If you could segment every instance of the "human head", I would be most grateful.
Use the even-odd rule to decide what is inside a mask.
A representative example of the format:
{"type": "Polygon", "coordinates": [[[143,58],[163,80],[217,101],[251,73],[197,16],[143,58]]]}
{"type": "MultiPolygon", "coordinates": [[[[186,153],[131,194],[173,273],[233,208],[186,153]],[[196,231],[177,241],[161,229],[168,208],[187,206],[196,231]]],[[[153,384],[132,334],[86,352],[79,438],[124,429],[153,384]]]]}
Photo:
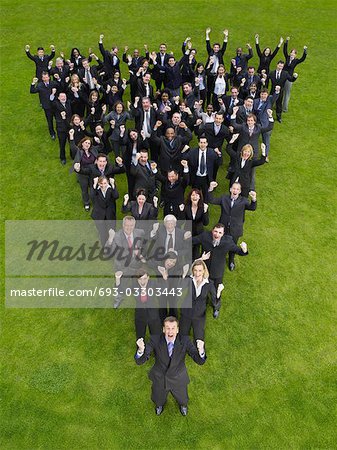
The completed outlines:
{"type": "Polygon", "coordinates": [[[135,129],[131,129],[129,132],[129,136],[132,141],[137,141],[138,137],[138,131],[135,129]]]}
{"type": "Polygon", "coordinates": [[[143,206],[145,204],[146,200],[146,193],[145,189],[138,189],[136,193],[136,199],[137,203],[139,206],[143,206]]]}
{"type": "Polygon", "coordinates": [[[248,114],[246,121],[249,128],[250,127],[254,127],[257,121],[257,119],[255,115],[253,114],[248,114]]]}
{"type": "Polygon", "coordinates": [[[39,58],[43,57],[45,53],[45,52],[43,47],[38,47],[37,50],[37,54],[39,58]]]}
{"type": "Polygon", "coordinates": [[[58,96],[58,100],[62,103],[65,103],[67,101],[67,97],[66,93],[62,92],[60,92],[58,96]]]}
{"type": "Polygon", "coordinates": [[[242,159],[247,160],[248,160],[252,159],[253,155],[253,149],[251,145],[249,144],[247,144],[243,146],[240,153],[242,159]]]}
{"type": "Polygon", "coordinates": [[[98,91],[94,90],[90,92],[89,97],[89,102],[92,102],[93,103],[97,101],[99,97],[98,91]]]}
{"type": "Polygon", "coordinates": [[[236,50],[236,52],[237,56],[241,56],[242,52],[242,48],[240,47],[239,46],[236,50]]]}
{"type": "Polygon", "coordinates": [[[80,140],[77,146],[82,149],[86,151],[87,151],[91,148],[92,144],[92,142],[90,138],[85,136],[85,137],[80,140]]]}
{"type": "Polygon", "coordinates": [[[145,149],[141,149],[140,152],[140,157],[138,161],[141,165],[146,165],[148,161],[148,151],[145,149]]]}
{"type": "Polygon", "coordinates": [[[253,76],[255,73],[255,68],[253,66],[249,66],[251,67],[248,67],[247,74],[248,72],[248,76],[253,76]]]}
{"type": "Polygon", "coordinates": [[[204,65],[202,63],[198,63],[196,67],[197,71],[199,74],[203,72],[204,70],[204,65]]]}
{"type": "Polygon", "coordinates": [[[170,56],[168,59],[168,64],[171,68],[172,67],[175,65],[176,61],[174,57],[175,56],[170,56]]]}
{"type": "Polygon", "coordinates": [[[124,104],[120,101],[118,101],[114,104],[113,109],[119,114],[121,114],[124,110],[124,104]]]}
{"type": "Polygon", "coordinates": [[[257,91],[257,87],[256,82],[255,84],[254,82],[250,84],[249,89],[250,92],[253,93],[257,91]]]}
{"type": "Polygon", "coordinates": [[[262,88],[260,92],[260,97],[262,101],[266,101],[268,97],[269,93],[268,89],[266,88],[262,88]]]}
{"type": "Polygon", "coordinates": [[[220,49],[220,44],[218,43],[214,43],[213,45],[213,49],[214,53],[218,53],[220,49]]]}
{"type": "Polygon", "coordinates": [[[135,228],[136,219],[132,216],[125,216],[123,219],[122,224],[123,230],[125,234],[129,236],[130,235],[132,234],[135,228]]]}
{"type": "Polygon", "coordinates": [[[163,102],[167,102],[168,101],[170,97],[170,93],[169,90],[165,89],[161,91],[160,97],[163,102]]]}
{"type": "Polygon", "coordinates": [[[50,76],[48,72],[42,72],[42,80],[45,84],[46,83],[50,81],[50,76]]]}
{"type": "Polygon", "coordinates": [[[177,254],[176,252],[171,250],[172,251],[168,251],[164,256],[164,266],[166,269],[170,269],[174,267],[176,265],[177,261],[177,254]]]}
{"type": "Polygon", "coordinates": [[[203,199],[203,195],[201,190],[194,188],[190,191],[190,192],[187,197],[186,204],[189,204],[194,202],[197,203],[198,207],[199,208],[203,208],[203,203],[204,205],[203,199]]]}
{"type": "Polygon", "coordinates": [[[163,221],[167,232],[170,233],[172,233],[176,226],[177,220],[175,216],[170,214],[165,216],[163,221]]]}
{"type": "Polygon", "coordinates": [[[237,182],[234,182],[231,187],[230,189],[231,195],[233,198],[237,199],[241,192],[241,184],[237,182]]]}
{"type": "Polygon", "coordinates": [[[172,122],[174,126],[180,125],[179,124],[181,121],[181,114],[177,112],[175,112],[172,116],[172,122]]]}
{"type": "Polygon", "coordinates": [[[219,223],[215,225],[214,226],[212,230],[212,236],[214,240],[220,240],[224,234],[224,225],[220,223],[219,223]]]}
{"type": "Polygon", "coordinates": [[[90,68],[90,64],[88,59],[87,58],[83,58],[85,59],[82,59],[82,65],[84,69],[86,69],[90,68]]]}
{"type": "Polygon", "coordinates": [[[270,47],[266,47],[263,51],[263,53],[265,56],[269,56],[271,54],[271,50],[270,47]]]}
{"type": "Polygon", "coordinates": [[[76,85],[80,83],[80,79],[78,75],[77,74],[73,74],[71,77],[70,82],[72,86],[76,85]]]}
{"type": "Polygon", "coordinates": [[[203,279],[208,279],[209,275],[209,273],[207,267],[205,263],[202,259],[198,259],[194,261],[191,267],[191,273],[193,277],[200,280],[200,281],[203,279]]]}
{"type": "Polygon", "coordinates": [[[294,48],[293,48],[290,53],[290,57],[291,55],[294,59],[297,55],[297,50],[294,48]]]}
{"type": "Polygon", "coordinates": [[[80,52],[78,48],[73,48],[71,51],[71,59],[72,57],[74,58],[78,58],[76,57],[80,56],[80,52]]]}
{"type": "Polygon", "coordinates": [[[193,88],[192,89],[192,84],[190,82],[187,82],[183,83],[183,91],[185,95],[187,95],[191,93],[193,88]]]}
{"type": "Polygon", "coordinates": [[[207,104],[206,111],[210,116],[211,114],[212,113],[214,109],[212,104],[209,104],[208,106],[207,104]]]}
{"type": "Polygon", "coordinates": [[[235,100],[238,96],[238,88],[236,87],[232,87],[231,90],[231,95],[235,100]]]}
{"type": "Polygon", "coordinates": [[[105,154],[101,153],[99,153],[96,160],[97,162],[97,166],[100,171],[105,169],[105,168],[107,164],[107,156],[105,154]]]}
{"type": "Polygon", "coordinates": [[[71,118],[70,124],[72,125],[79,126],[80,122],[81,122],[81,118],[78,114],[74,114],[71,118]]]}
{"type": "Polygon", "coordinates": [[[218,67],[217,71],[217,75],[219,76],[223,76],[225,73],[225,69],[224,65],[220,64],[218,67]]]}
{"type": "Polygon", "coordinates": [[[150,109],[151,105],[151,101],[149,97],[143,97],[142,100],[142,107],[144,111],[148,111],[150,109]]]}
{"type": "Polygon", "coordinates": [[[279,60],[277,63],[276,69],[279,71],[280,71],[282,70],[284,66],[284,62],[283,60],[279,60]]]}
{"type": "Polygon", "coordinates": [[[104,176],[100,176],[98,179],[98,185],[99,185],[101,189],[105,191],[107,188],[109,184],[108,179],[104,176]]]}
{"type": "Polygon", "coordinates": [[[104,131],[103,127],[101,126],[103,125],[97,124],[95,127],[95,132],[98,137],[101,137],[103,135],[104,131]]]}
{"type": "Polygon", "coordinates": [[[146,287],[150,277],[149,276],[148,272],[144,269],[142,268],[138,270],[137,275],[137,280],[138,284],[142,287],[146,287]]]}
{"type": "Polygon", "coordinates": [[[205,136],[201,136],[198,138],[199,144],[199,149],[203,151],[207,149],[208,143],[207,138],[205,136]]]}
{"type": "Polygon", "coordinates": [[[177,181],[179,177],[178,172],[174,170],[169,170],[171,171],[168,171],[167,175],[168,181],[172,184],[173,184],[177,181]]]}
{"type": "Polygon", "coordinates": [[[151,75],[150,73],[146,73],[143,77],[143,80],[144,84],[149,84],[151,80],[151,75]]]}
{"type": "Polygon", "coordinates": [[[224,119],[224,118],[223,114],[219,113],[216,113],[215,116],[214,121],[217,126],[219,126],[223,123],[224,119]]]}
{"type": "Polygon", "coordinates": [[[165,132],[165,137],[170,141],[174,140],[175,134],[174,128],[170,127],[168,127],[165,132]]]}
{"type": "Polygon", "coordinates": [[[119,50],[118,47],[114,46],[112,46],[111,52],[113,55],[117,55],[119,50]]]}
{"type": "Polygon", "coordinates": [[[253,98],[249,96],[244,100],[244,105],[246,109],[251,110],[252,110],[253,106],[253,98]]]}
{"type": "Polygon", "coordinates": [[[163,327],[163,332],[165,336],[167,341],[172,342],[174,342],[179,331],[179,321],[173,316],[169,316],[164,320],[163,327]]]}
{"type": "Polygon", "coordinates": [[[165,54],[166,53],[166,49],[167,47],[165,43],[161,43],[159,49],[161,54],[165,54]]]}
{"type": "Polygon", "coordinates": [[[120,78],[120,72],[116,70],[113,75],[114,80],[116,80],[120,78]]]}
{"type": "Polygon", "coordinates": [[[55,64],[57,68],[63,68],[64,66],[64,62],[63,58],[59,57],[57,59],[56,57],[55,64]]]}

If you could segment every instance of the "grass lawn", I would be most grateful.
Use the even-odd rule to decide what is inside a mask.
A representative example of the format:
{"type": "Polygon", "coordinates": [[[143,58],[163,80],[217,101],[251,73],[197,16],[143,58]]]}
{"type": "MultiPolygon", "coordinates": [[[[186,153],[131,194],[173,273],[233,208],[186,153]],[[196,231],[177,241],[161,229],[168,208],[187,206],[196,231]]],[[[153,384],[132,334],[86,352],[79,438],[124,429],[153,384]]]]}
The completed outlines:
{"type": "MultiPolygon", "coordinates": [[[[276,122],[272,138],[270,163],[257,170],[258,207],[256,213],[247,213],[245,236],[251,255],[237,260],[237,271],[227,272],[223,306],[218,320],[214,321],[209,310],[206,334],[208,361],[201,369],[188,360],[190,405],[189,415],[183,419],[171,397],[162,417],[154,416],[147,373],[150,365],[137,367],[133,361],[134,345],[133,311],[104,309],[32,310],[1,308],[1,448],[8,449],[210,448],[215,449],[278,448],[336,448],[336,376],[337,348],[336,315],[336,150],[334,106],[336,102],[335,84],[336,70],[336,5],[332,0],[314,1],[230,2],[180,1],[80,2],[74,3],[20,0],[16,2],[5,0],[1,2],[1,136],[2,140],[1,211],[3,220],[46,219],[88,220],[82,205],[75,177],[68,174],[70,161],[64,169],[58,161],[58,143],[50,141],[43,113],[38,106],[38,98],[28,93],[35,65],[25,57],[24,47],[28,42],[32,49],[53,44],[68,55],[74,45],[86,54],[89,46],[98,53],[98,36],[104,32],[106,48],[114,42],[122,49],[126,44],[132,49],[147,43],[152,51],[163,41],[179,56],[181,43],[188,34],[198,50],[198,61],[206,61],[204,30],[211,25],[211,42],[220,41],[224,27],[229,29],[229,43],[225,58],[227,68],[236,47],[251,42],[256,66],[254,35],[259,32],[261,47],[276,45],[280,36],[291,36],[290,47],[295,46],[301,55],[303,44],[308,46],[308,59],[298,67],[299,78],[293,87],[290,108],[281,125],[276,122]]],[[[223,168],[219,174],[220,189],[228,191],[223,168]]],[[[218,220],[219,210],[213,206],[211,224],[218,220]]],[[[117,179],[121,193],[123,183],[117,179]]],[[[1,291],[4,301],[4,282],[1,291]]]]}

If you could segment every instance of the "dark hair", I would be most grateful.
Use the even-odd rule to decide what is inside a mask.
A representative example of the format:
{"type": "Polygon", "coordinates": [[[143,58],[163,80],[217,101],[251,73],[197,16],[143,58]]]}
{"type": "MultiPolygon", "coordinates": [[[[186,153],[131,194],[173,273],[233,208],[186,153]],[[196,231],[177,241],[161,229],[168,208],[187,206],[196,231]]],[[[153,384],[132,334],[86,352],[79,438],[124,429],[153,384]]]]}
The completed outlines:
{"type": "Polygon", "coordinates": [[[198,209],[204,208],[204,201],[202,191],[196,188],[192,188],[192,189],[189,193],[186,199],[185,205],[187,206],[190,202],[191,204],[191,196],[193,192],[196,192],[200,197],[199,201],[198,202],[198,209]]]}
{"type": "Polygon", "coordinates": [[[123,109],[123,113],[125,109],[124,103],[121,101],[116,101],[113,106],[113,110],[116,111],[116,107],[118,104],[122,105],[123,109]]]}
{"type": "Polygon", "coordinates": [[[220,223],[215,224],[212,228],[213,231],[215,228],[221,228],[225,229],[225,228],[224,224],[220,223]]]}
{"type": "Polygon", "coordinates": [[[107,160],[105,161],[108,161],[107,155],[103,153],[99,153],[97,156],[97,159],[101,157],[103,157],[107,160]]]}
{"type": "Polygon", "coordinates": [[[146,197],[147,197],[146,190],[144,188],[140,188],[138,189],[137,189],[136,193],[136,197],[140,196],[141,195],[145,196],[146,197]]]}
{"type": "Polygon", "coordinates": [[[140,268],[137,272],[136,277],[137,279],[143,277],[145,275],[149,275],[148,271],[144,268],[140,268]]]}
{"type": "Polygon", "coordinates": [[[283,60],[280,60],[276,63],[278,64],[283,63],[281,64],[285,64],[283,60]]]}
{"type": "Polygon", "coordinates": [[[206,139],[207,141],[207,138],[205,134],[204,133],[199,136],[198,137],[198,141],[199,143],[201,139],[206,139]]]}
{"type": "Polygon", "coordinates": [[[84,142],[89,140],[91,144],[90,149],[92,145],[92,141],[90,137],[84,136],[86,137],[84,137],[78,142],[77,146],[80,148],[82,148],[83,141],[84,142]]]}
{"type": "Polygon", "coordinates": [[[37,51],[42,50],[44,51],[44,48],[43,47],[39,47],[38,46],[37,51]]]}

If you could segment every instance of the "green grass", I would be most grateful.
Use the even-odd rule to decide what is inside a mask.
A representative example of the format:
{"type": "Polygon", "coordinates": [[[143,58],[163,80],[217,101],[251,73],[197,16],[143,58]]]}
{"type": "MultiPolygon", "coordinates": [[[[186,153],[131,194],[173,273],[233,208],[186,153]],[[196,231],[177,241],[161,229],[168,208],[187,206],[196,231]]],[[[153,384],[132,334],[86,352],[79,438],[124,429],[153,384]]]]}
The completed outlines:
{"type": "MultiPolygon", "coordinates": [[[[1,309],[1,345],[2,367],[1,392],[1,447],[5,449],[150,448],[214,449],[273,448],[336,448],[336,363],[337,359],[336,312],[336,225],[335,76],[336,7],[333,1],[275,1],[267,3],[243,2],[134,2],[123,3],[89,2],[72,3],[23,0],[19,2],[2,1],[1,46],[2,218],[7,220],[42,219],[86,220],[75,177],[58,163],[58,144],[49,140],[44,118],[36,97],[28,94],[34,67],[24,54],[24,45],[29,42],[32,49],[51,44],[68,54],[72,46],[77,46],[86,54],[88,46],[97,50],[98,35],[104,32],[106,47],[115,42],[118,46],[141,47],[145,43],[155,50],[161,41],[166,41],[169,49],[179,54],[182,40],[189,34],[198,50],[198,60],[205,61],[204,30],[210,24],[212,42],[221,39],[223,28],[229,28],[229,44],[225,59],[227,66],[236,46],[254,42],[254,34],[259,32],[261,46],[277,44],[279,36],[291,36],[291,47],[308,46],[308,59],[298,67],[299,78],[293,87],[289,112],[281,125],[276,124],[272,137],[271,162],[257,170],[258,207],[256,213],[247,213],[245,237],[251,256],[237,260],[237,271],[226,274],[226,288],[220,318],[216,323],[208,313],[206,334],[208,362],[201,368],[188,361],[190,377],[190,409],[188,417],[182,418],[171,398],[161,418],[155,417],[150,397],[150,383],[146,375],[150,365],[138,367],[133,362],[134,344],[133,312],[126,310],[47,310],[1,309]]],[[[223,169],[219,175],[220,187],[228,190],[223,169]]],[[[211,224],[218,220],[219,210],[213,206],[211,224]]]]}

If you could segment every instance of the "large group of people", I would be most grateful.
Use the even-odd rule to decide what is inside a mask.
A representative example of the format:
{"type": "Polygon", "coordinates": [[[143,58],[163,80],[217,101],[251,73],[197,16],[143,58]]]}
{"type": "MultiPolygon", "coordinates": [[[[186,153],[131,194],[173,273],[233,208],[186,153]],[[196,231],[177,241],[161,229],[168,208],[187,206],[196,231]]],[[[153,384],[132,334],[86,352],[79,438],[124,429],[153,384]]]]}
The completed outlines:
{"type": "MultiPolygon", "coordinates": [[[[256,181],[256,167],[269,162],[275,110],[277,122],[282,123],[282,113],[288,111],[292,83],[298,79],[295,67],[306,59],[307,47],[303,47],[303,55],[298,59],[296,49],[289,50],[289,37],[280,39],[274,50],[270,47],[260,48],[259,35],[255,36],[257,64],[251,62],[254,55],[251,45],[247,43],[247,53],[239,46],[232,57],[225,58],[229,37],[228,29],[223,31],[223,41],[211,44],[209,27],[206,31],[207,62],[198,61],[198,53],[189,36],[183,41],[180,56],[168,53],[166,44],[161,42],[158,53],[144,45],[144,56],[137,48],[131,53],[126,46],[121,57],[118,46],[105,47],[103,33],[99,37],[98,46],[100,57],[90,49],[87,57],[77,47],[73,48],[68,60],[62,52],[56,59],[55,47],[51,44],[49,56],[41,46],[33,56],[27,44],[25,50],[28,57],[35,62],[36,70],[30,88],[32,94],[38,93],[51,139],[58,139],[61,165],[66,165],[67,144],[72,161],[70,172],[77,176],[85,211],[90,211],[98,230],[101,244],[107,254],[116,255],[117,249],[122,251],[122,257],[114,259],[115,287],[121,293],[131,288],[135,298],[136,362],[142,365],[154,351],[156,362],[150,374],[153,385],[152,394],[157,416],[162,413],[168,392],[172,392],[183,415],[187,414],[187,390],[188,378],[184,361],[187,352],[199,365],[207,360],[204,347],[207,301],[211,302],[215,320],[219,317],[227,256],[229,271],[235,270],[235,254],[242,256],[249,254],[246,243],[237,244],[242,236],[246,210],[255,211],[257,206],[256,181]],[[219,169],[224,163],[226,152],[229,156],[227,171],[229,193],[226,193],[225,182],[219,179],[219,169]],[[115,202],[122,193],[123,222],[121,230],[116,230],[116,219],[121,217],[115,202]],[[208,231],[210,207],[217,211],[219,206],[219,221],[208,231]],[[124,190],[116,179],[122,173],[126,173],[127,185],[124,190]],[[157,220],[160,208],[163,208],[164,224],[152,223],[157,220]],[[146,346],[144,342],[147,326],[152,340],[146,346]],[[161,250],[161,258],[149,258],[149,254],[161,250]],[[185,293],[179,305],[178,289],[185,293]],[[283,58],[275,59],[283,45],[283,58]],[[195,345],[188,338],[192,329],[195,345]],[[148,294],[157,290],[159,298],[148,294]],[[213,195],[216,188],[220,196],[213,195]]],[[[120,307],[125,299],[117,293],[114,307],[120,307]]]]}

